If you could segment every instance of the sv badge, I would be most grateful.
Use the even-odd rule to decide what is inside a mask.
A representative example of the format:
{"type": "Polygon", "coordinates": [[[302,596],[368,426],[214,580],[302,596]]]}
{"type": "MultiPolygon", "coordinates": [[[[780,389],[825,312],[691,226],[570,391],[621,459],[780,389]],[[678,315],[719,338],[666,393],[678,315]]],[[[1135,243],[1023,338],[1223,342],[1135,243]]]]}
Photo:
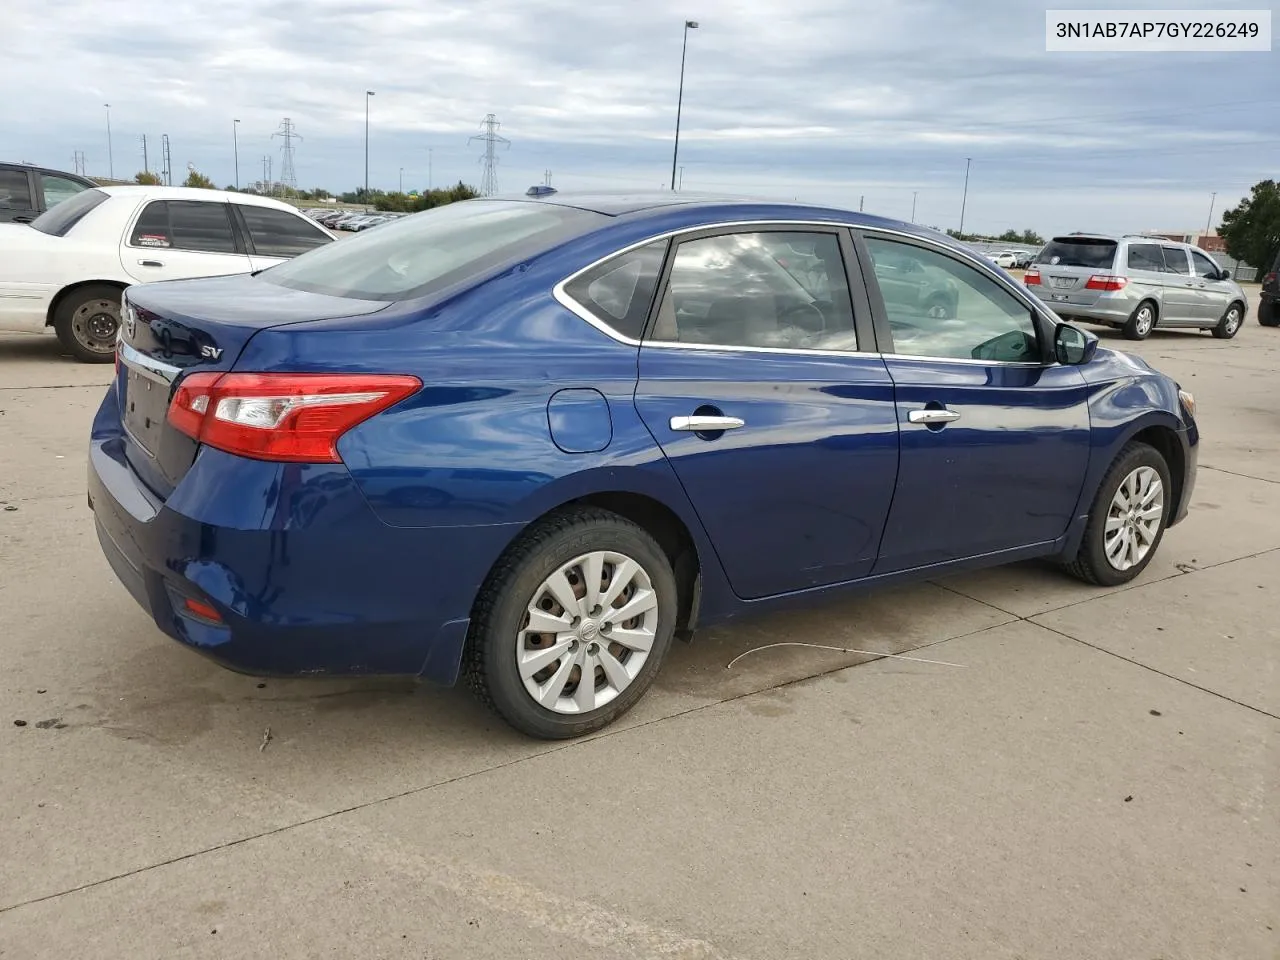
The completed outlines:
{"type": "Polygon", "coordinates": [[[200,349],[200,357],[216,361],[219,359],[223,352],[222,348],[217,347],[210,345],[202,345],[200,349]]]}

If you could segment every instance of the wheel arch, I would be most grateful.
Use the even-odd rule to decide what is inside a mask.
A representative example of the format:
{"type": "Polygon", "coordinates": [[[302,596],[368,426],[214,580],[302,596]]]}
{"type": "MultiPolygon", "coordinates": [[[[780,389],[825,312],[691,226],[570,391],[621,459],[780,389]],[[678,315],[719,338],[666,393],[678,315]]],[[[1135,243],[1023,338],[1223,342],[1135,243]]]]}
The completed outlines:
{"type": "Polygon", "coordinates": [[[51,300],[47,311],[45,325],[46,327],[54,325],[58,311],[63,303],[78,290],[93,286],[107,286],[116,288],[122,292],[132,284],[115,279],[92,279],[90,280],[77,281],[60,289],[51,300]]]}
{"type": "Polygon", "coordinates": [[[1171,517],[1177,517],[1181,508],[1186,476],[1186,455],[1176,430],[1166,424],[1157,423],[1142,428],[1127,438],[1121,450],[1131,442],[1142,442],[1156,449],[1164,459],[1169,469],[1171,485],[1171,507],[1167,514],[1171,517]]]}

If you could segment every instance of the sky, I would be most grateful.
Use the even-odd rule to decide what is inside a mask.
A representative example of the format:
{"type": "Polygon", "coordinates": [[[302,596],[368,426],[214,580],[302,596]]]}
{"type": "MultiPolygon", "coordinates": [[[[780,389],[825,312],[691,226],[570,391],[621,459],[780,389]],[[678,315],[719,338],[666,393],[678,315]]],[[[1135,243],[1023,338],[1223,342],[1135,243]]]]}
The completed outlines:
{"type": "MultiPolygon", "coordinates": [[[[588,4],[579,0],[165,0],[5,0],[6,48],[0,70],[0,157],[71,170],[78,150],[90,175],[128,177],[143,167],[142,135],[156,170],[162,134],[169,135],[175,183],[191,164],[222,185],[240,183],[262,178],[264,156],[281,172],[280,121],[288,116],[301,136],[294,153],[298,187],[345,191],[364,183],[366,102],[370,186],[390,190],[482,181],[482,119],[492,113],[500,120],[499,190],[518,193],[546,178],[561,192],[669,188],[684,20],[700,23],[688,36],[677,182],[682,190],[824,202],[906,220],[957,228],[986,233],[1031,227],[1044,235],[1079,230],[1199,229],[1245,195],[1255,181],[1280,175],[1280,53],[1046,53],[1044,5],[1014,0],[658,0],[588,4]]],[[[1054,3],[1053,8],[1166,8],[1174,2],[1054,3]]],[[[1197,0],[1200,9],[1240,7],[1197,0]]]]}

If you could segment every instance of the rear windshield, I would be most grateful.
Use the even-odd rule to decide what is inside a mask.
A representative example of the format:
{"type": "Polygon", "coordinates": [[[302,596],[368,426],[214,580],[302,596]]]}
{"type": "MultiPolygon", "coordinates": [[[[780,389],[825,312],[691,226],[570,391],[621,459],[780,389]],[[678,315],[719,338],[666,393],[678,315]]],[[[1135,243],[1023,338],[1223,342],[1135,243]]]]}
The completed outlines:
{"type": "Polygon", "coordinates": [[[528,257],[607,221],[603,215],[547,203],[479,200],[458,202],[385,223],[376,228],[312,250],[260,274],[262,278],[293,289],[346,298],[386,301],[412,299],[443,288],[504,263],[528,257]]]}
{"type": "Polygon", "coordinates": [[[1110,268],[1113,264],[1117,247],[1117,241],[1096,238],[1078,237],[1059,237],[1053,239],[1040,253],[1035,262],[1038,264],[1092,268],[1110,268]]]}
{"type": "Polygon", "coordinates": [[[108,199],[108,195],[100,190],[88,189],[77,194],[49,209],[30,224],[32,228],[53,236],[64,236],[89,212],[108,199]]]}

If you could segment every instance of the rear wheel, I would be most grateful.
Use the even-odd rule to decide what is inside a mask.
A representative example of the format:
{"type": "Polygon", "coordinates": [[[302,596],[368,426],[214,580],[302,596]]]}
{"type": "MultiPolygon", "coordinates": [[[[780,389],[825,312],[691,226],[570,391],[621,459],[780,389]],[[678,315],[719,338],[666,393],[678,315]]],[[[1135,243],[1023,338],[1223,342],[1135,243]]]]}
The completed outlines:
{"type": "Polygon", "coordinates": [[[1233,303],[1229,307],[1216,326],[1212,330],[1212,335],[1219,339],[1231,339],[1238,333],[1243,321],[1243,307],[1238,303],[1233,303]]]}
{"type": "Polygon", "coordinates": [[[54,318],[55,331],[63,347],[79,361],[90,363],[105,363],[113,361],[121,319],[121,289],[108,285],[89,285],[73,292],[60,303],[54,318]]]}
{"type": "Polygon", "coordinates": [[[608,725],[637,702],[654,680],[673,637],[677,606],[675,579],[665,553],[645,530],[618,515],[596,509],[576,509],[547,518],[529,531],[500,561],[480,594],[471,624],[466,661],[467,678],[474,692],[519,732],[545,739],[562,739],[583,735],[608,725]]]}
{"type": "Polygon", "coordinates": [[[1132,340],[1143,340],[1147,338],[1155,325],[1157,316],[1155,304],[1150,301],[1142,301],[1122,328],[1125,337],[1132,340]]]}
{"type": "Polygon", "coordinates": [[[1152,559],[1162,538],[1172,506],[1172,489],[1168,466],[1160,453],[1148,444],[1133,441],[1123,449],[1102,481],[1090,509],[1088,524],[1076,558],[1066,565],[1067,570],[1080,579],[1095,585],[1114,586],[1128,582],[1138,576],[1152,559]]]}
{"type": "Polygon", "coordinates": [[[1267,327],[1275,327],[1280,326],[1280,302],[1274,302],[1269,304],[1265,302],[1260,302],[1258,310],[1258,321],[1260,325],[1267,327]]]}

